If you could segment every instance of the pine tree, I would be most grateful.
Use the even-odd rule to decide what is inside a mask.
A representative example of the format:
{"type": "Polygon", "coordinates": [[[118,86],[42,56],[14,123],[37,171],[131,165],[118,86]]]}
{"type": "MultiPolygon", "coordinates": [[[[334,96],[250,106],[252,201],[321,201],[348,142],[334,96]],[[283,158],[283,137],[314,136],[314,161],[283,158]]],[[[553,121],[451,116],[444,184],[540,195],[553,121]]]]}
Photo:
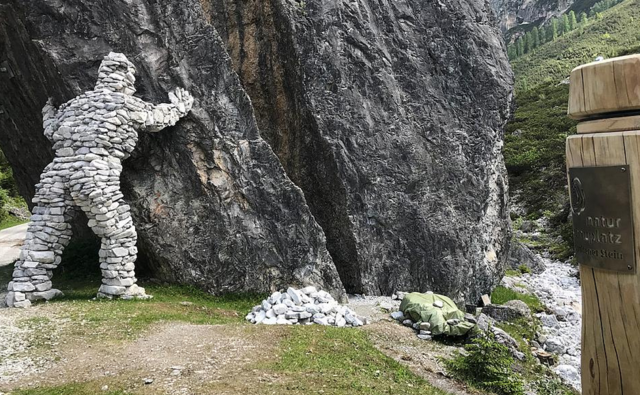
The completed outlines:
{"type": "Polygon", "coordinates": [[[532,34],[532,32],[530,31],[525,34],[525,53],[528,53],[532,51],[534,47],[533,46],[534,42],[532,34]]]}
{"type": "Polygon", "coordinates": [[[569,20],[570,30],[574,30],[577,26],[578,24],[576,18],[575,12],[573,11],[572,10],[569,14],[569,20]]]}
{"type": "Polygon", "coordinates": [[[540,44],[539,31],[537,27],[534,27],[534,29],[532,31],[533,48],[536,48],[540,46],[540,44]]]}
{"type": "Polygon", "coordinates": [[[509,44],[507,49],[508,59],[510,60],[514,60],[517,56],[517,50],[515,44],[509,44]]]}
{"type": "Polygon", "coordinates": [[[553,18],[551,22],[550,28],[551,34],[551,38],[554,42],[558,37],[558,20],[557,18],[553,18]]]}
{"type": "Polygon", "coordinates": [[[567,33],[571,30],[570,25],[569,17],[565,14],[562,18],[562,24],[561,28],[562,30],[562,34],[566,34],[567,33]]]}
{"type": "Polygon", "coordinates": [[[584,12],[582,12],[580,16],[580,24],[584,26],[585,25],[588,23],[588,18],[586,13],[584,12]]]}
{"type": "Polygon", "coordinates": [[[545,38],[545,42],[549,42],[553,41],[552,32],[552,23],[550,22],[546,24],[545,23],[544,32],[545,38]]]}
{"type": "Polygon", "coordinates": [[[524,39],[523,37],[519,37],[516,44],[517,48],[517,55],[518,57],[524,55],[524,39]]]}
{"type": "Polygon", "coordinates": [[[538,31],[538,41],[540,45],[544,45],[542,44],[546,43],[546,37],[545,30],[544,26],[541,26],[538,31]]]}

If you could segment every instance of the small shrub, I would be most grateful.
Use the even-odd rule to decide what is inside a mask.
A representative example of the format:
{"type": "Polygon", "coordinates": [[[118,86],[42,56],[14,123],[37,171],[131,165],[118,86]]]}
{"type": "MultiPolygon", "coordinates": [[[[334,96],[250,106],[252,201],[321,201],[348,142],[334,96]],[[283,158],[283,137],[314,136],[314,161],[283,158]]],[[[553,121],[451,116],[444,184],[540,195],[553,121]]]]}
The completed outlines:
{"type": "Polygon", "coordinates": [[[527,304],[531,310],[535,312],[539,312],[544,311],[544,306],[540,300],[534,295],[528,294],[523,294],[512,290],[502,286],[497,286],[494,290],[491,295],[492,303],[497,304],[503,304],[509,301],[514,300],[520,300],[527,304]]]}
{"type": "Polygon", "coordinates": [[[542,379],[534,383],[535,390],[537,395],[572,395],[576,393],[562,384],[559,379],[542,379]]]}
{"type": "Polygon", "coordinates": [[[7,193],[2,189],[0,189],[0,223],[1,223],[8,219],[9,215],[8,211],[5,208],[5,204],[7,203],[8,199],[7,193]]]}
{"type": "Polygon", "coordinates": [[[505,272],[505,276],[510,277],[516,277],[520,275],[521,273],[515,270],[509,269],[508,268],[505,272]]]}
{"type": "Polygon", "coordinates": [[[524,395],[524,386],[522,377],[512,369],[514,361],[507,347],[496,342],[493,334],[489,333],[484,336],[478,337],[464,347],[466,354],[458,353],[453,359],[444,361],[447,368],[454,376],[480,389],[494,392],[499,395],[524,395]]]}
{"type": "Polygon", "coordinates": [[[523,274],[529,274],[531,273],[531,269],[525,265],[520,265],[518,268],[519,272],[523,274]]]}

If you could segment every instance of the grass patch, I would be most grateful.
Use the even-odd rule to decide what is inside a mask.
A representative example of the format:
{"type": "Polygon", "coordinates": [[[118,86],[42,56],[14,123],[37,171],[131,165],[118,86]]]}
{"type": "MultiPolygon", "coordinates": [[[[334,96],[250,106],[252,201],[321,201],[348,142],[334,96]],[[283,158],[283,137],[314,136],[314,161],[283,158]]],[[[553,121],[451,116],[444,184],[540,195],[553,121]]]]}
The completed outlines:
{"type": "Polygon", "coordinates": [[[365,331],[315,326],[292,327],[288,335],[281,343],[282,354],[280,360],[270,368],[279,373],[286,373],[287,379],[271,387],[274,393],[298,394],[322,391],[333,394],[387,394],[392,393],[434,395],[443,395],[447,393],[433,387],[425,381],[394,360],[384,355],[373,346],[365,331]]]}
{"type": "Polygon", "coordinates": [[[514,320],[498,323],[495,325],[502,329],[515,339],[519,344],[519,349],[527,354],[528,348],[529,347],[526,342],[530,342],[535,339],[536,332],[540,326],[538,319],[519,318],[514,320]]]}
{"type": "Polygon", "coordinates": [[[153,323],[174,321],[198,324],[238,324],[244,322],[244,315],[263,299],[265,295],[247,294],[240,294],[213,296],[193,287],[183,286],[172,286],[146,285],[147,293],[154,296],[151,300],[128,301],[124,300],[93,300],[100,282],[99,280],[71,290],[61,287],[66,296],[50,303],[68,303],[70,308],[64,310],[65,315],[79,324],[70,328],[70,335],[98,337],[93,335],[98,331],[107,331],[111,339],[124,340],[134,338],[153,323]]]}
{"type": "Polygon", "coordinates": [[[9,228],[29,222],[28,220],[23,220],[12,216],[8,216],[1,222],[0,223],[0,230],[8,229],[9,228]]]}
{"type": "Polygon", "coordinates": [[[529,274],[531,273],[531,269],[525,265],[520,265],[518,268],[519,271],[523,274],[529,274]]]}
{"type": "Polygon", "coordinates": [[[545,308],[541,301],[534,295],[528,294],[522,294],[507,288],[503,286],[497,286],[494,290],[491,296],[492,303],[497,304],[503,304],[509,301],[514,300],[519,300],[524,302],[534,312],[541,312],[545,310],[545,308]]]}
{"type": "Polygon", "coordinates": [[[521,275],[521,272],[517,270],[509,269],[508,268],[505,272],[505,276],[510,277],[516,277],[521,275]]]}
{"type": "MultiPolygon", "coordinates": [[[[231,294],[214,296],[192,286],[150,284],[140,283],[153,298],[149,300],[95,300],[101,281],[97,252],[91,242],[83,241],[70,245],[63,258],[63,264],[55,270],[53,279],[54,287],[64,292],[64,297],[50,301],[50,305],[64,304],[65,308],[61,310],[62,318],[70,319],[78,324],[70,327],[68,335],[75,336],[86,336],[92,339],[100,339],[99,333],[108,332],[110,339],[121,340],[134,338],[153,323],[175,321],[197,324],[235,324],[242,323],[246,314],[266,296],[259,294],[231,294]]],[[[11,280],[13,265],[0,267],[0,284],[6,284],[11,280]]],[[[26,322],[25,325],[37,324],[42,327],[43,322],[26,322]]]]}
{"type": "Polygon", "coordinates": [[[95,300],[101,281],[98,259],[99,242],[95,240],[81,240],[72,242],[65,250],[62,263],[54,272],[53,282],[55,287],[64,292],[64,297],[49,302],[55,304],[63,303],[68,305],[63,314],[78,323],[72,329],[73,334],[80,336],[91,335],[93,331],[108,330],[112,339],[130,339],[154,323],[164,321],[175,321],[199,324],[222,324],[243,322],[245,314],[254,306],[260,303],[265,296],[260,294],[234,294],[215,296],[191,286],[186,286],[139,282],[153,298],[149,300],[95,300]]]}

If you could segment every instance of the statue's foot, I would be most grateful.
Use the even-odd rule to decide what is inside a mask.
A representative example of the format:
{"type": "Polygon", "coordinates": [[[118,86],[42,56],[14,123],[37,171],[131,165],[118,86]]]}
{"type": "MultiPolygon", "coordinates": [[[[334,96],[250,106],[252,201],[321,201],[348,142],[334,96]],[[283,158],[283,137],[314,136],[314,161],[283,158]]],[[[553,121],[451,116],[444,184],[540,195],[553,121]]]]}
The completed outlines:
{"type": "Polygon", "coordinates": [[[144,288],[140,287],[135,284],[127,287],[117,286],[111,286],[103,284],[100,288],[97,297],[100,298],[112,299],[117,298],[128,300],[136,299],[141,300],[151,299],[154,296],[147,295],[144,288]]]}
{"type": "Polygon", "coordinates": [[[44,291],[37,291],[27,294],[27,299],[32,300],[30,301],[45,300],[47,301],[64,296],[63,292],[57,289],[51,289],[44,291]]]}
{"type": "Polygon", "coordinates": [[[31,306],[31,300],[27,299],[25,293],[19,292],[9,291],[6,297],[5,302],[8,308],[26,308],[31,306]]]}
{"type": "Polygon", "coordinates": [[[48,289],[50,290],[42,291],[28,292],[10,291],[7,295],[5,301],[8,307],[23,308],[30,307],[33,301],[43,300],[48,301],[53,299],[64,295],[60,290],[54,289],[48,289]]]}

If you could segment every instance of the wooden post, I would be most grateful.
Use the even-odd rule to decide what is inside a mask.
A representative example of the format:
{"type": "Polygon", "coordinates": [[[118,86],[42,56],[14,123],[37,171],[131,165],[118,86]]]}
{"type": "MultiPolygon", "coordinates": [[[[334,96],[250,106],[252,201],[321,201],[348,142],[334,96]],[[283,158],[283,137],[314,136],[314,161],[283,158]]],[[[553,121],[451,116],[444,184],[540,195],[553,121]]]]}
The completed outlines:
{"type": "Polygon", "coordinates": [[[576,244],[576,257],[580,265],[583,309],[582,340],[582,386],[584,395],[640,395],[640,271],[637,264],[640,254],[640,118],[640,69],[640,55],[632,55],[584,65],[572,70],[568,115],[580,121],[577,135],[568,137],[566,149],[576,244]],[[596,191],[593,185],[583,185],[591,180],[599,180],[596,191]],[[616,175],[609,178],[601,174],[616,175]]]}

